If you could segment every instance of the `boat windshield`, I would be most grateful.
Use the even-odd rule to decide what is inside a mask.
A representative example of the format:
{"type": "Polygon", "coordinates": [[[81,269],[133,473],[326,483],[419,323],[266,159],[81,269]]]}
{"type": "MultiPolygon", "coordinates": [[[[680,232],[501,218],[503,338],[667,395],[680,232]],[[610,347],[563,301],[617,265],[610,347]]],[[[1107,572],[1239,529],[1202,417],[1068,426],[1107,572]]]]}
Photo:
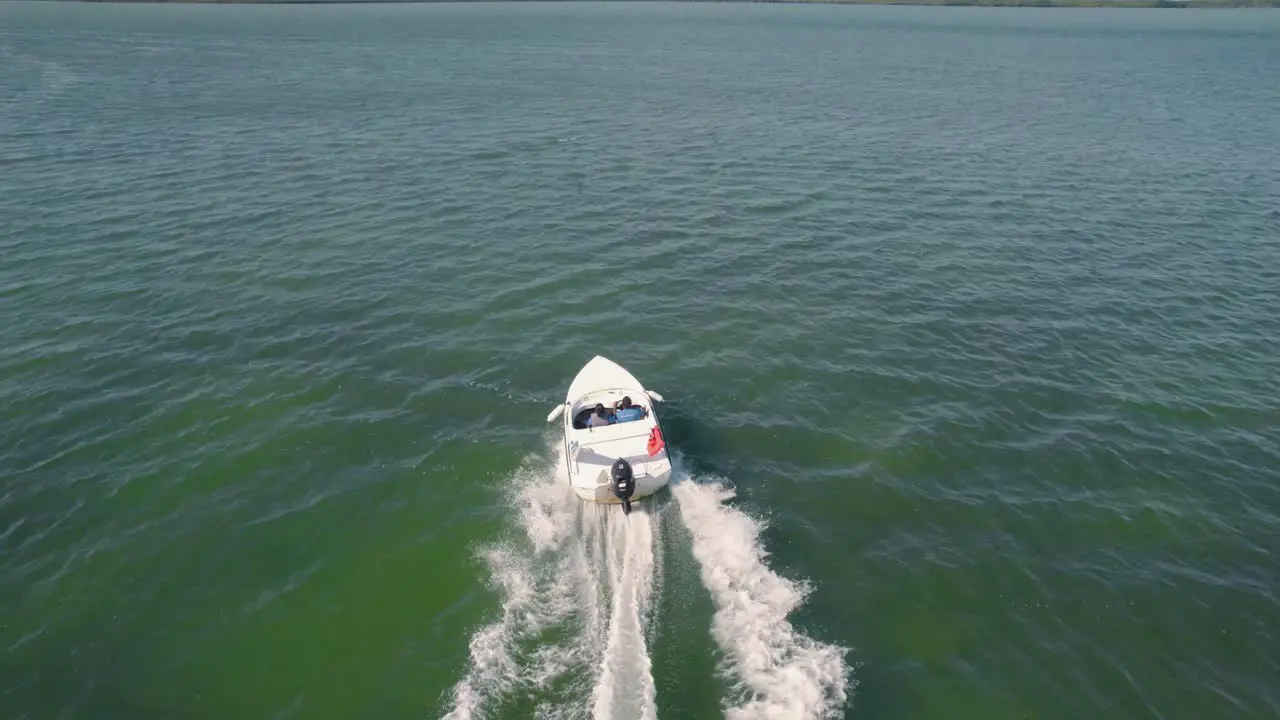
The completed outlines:
{"type": "MultiPolygon", "coordinates": [[[[610,425],[637,421],[649,416],[649,410],[640,404],[633,404],[631,408],[616,411],[609,406],[606,406],[606,417],[610,425]]],[[[591,418],[595,411],[594,406],[589,406],[579,410],[574,416],[572,424],[574,429],[587,429],[591,418]]]]}

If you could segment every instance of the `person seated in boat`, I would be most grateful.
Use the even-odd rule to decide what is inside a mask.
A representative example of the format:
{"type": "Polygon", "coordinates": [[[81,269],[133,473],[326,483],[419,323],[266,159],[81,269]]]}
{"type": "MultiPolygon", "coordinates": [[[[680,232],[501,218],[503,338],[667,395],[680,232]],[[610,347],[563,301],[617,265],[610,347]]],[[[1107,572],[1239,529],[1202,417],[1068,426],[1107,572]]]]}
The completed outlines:
{"type": "Polygon", "coordinates": [[[647,411],[642,406],[634,405],[629,396],[625,396],[615,404],[615,408],[614,417],[618,423],[634,421],[646,417],[647,411]]]}
{"type": "Polygon", "coordinates": [[[616,418],[608,412],[603,404],[598,403],[593,414],[588,419],[586,424],[589,428],[596,427],[603,427],[617,422],[616,418]]]}

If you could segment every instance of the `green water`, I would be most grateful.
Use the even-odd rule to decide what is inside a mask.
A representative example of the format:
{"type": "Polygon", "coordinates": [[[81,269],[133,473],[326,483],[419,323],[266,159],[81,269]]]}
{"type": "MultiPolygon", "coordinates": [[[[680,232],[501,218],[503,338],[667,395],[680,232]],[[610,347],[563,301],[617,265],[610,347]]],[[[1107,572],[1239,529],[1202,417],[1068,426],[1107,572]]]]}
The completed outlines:
{"type": "Polygon", "coordinates": [[[666,718],[1277,718],[1280,702],[1280,13],[625,4],[212,7],[0,3],[0,717],[9,718],[666,718]],[[669,400],[658,409],[681,466],[675,485],[625,524],[564,501],[545,417],[580,366],[598,352],[617,360],[669,400]]]}

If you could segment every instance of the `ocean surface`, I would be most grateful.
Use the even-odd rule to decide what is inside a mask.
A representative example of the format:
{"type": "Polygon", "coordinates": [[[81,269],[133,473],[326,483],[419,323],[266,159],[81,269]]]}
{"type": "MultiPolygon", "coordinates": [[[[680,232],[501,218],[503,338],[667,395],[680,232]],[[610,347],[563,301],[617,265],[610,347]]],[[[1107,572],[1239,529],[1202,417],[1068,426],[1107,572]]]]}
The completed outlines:
{"type": "Polygon", "coordinates": [[[0,717],[7,719],[471,718],[1248,720],[1280,718],[1280,13],[656,4],[485,4],[364,6],[155,6],[0,3],[0,717]],[[571,499],[546,418],[579,368],[598,353],[620,362],[668,401],[657,408],[679,466],[672,486],[628,518],[571,499]]]}

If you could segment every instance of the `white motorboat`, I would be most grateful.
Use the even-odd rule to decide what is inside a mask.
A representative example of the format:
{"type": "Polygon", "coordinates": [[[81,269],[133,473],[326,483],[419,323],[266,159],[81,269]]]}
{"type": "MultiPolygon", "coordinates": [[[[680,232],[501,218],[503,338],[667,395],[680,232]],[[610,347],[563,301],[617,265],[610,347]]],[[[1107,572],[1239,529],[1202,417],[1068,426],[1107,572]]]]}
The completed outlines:
{"type": "Polygon", "coordinates": [[[670,481],[672,466],[654,407],[664,399],[655,392],[646,390],[634,376],[615,363],[598,355],[586,364],[571,383],[564,403],[556,407],[547,418],[548,423],[563,419],[565,457],[571,486],[581,499],[601,503],[621,503],[625,512],[630,513],[631,502],[654,494],[670,481]],[[626,397],[642,416],[637,419],[622,419],[637,413],[615,413],[615,408],[626,397]],[[610,421],[608,425],[592,426],[591,418],[602,405],[610,421]]]}

